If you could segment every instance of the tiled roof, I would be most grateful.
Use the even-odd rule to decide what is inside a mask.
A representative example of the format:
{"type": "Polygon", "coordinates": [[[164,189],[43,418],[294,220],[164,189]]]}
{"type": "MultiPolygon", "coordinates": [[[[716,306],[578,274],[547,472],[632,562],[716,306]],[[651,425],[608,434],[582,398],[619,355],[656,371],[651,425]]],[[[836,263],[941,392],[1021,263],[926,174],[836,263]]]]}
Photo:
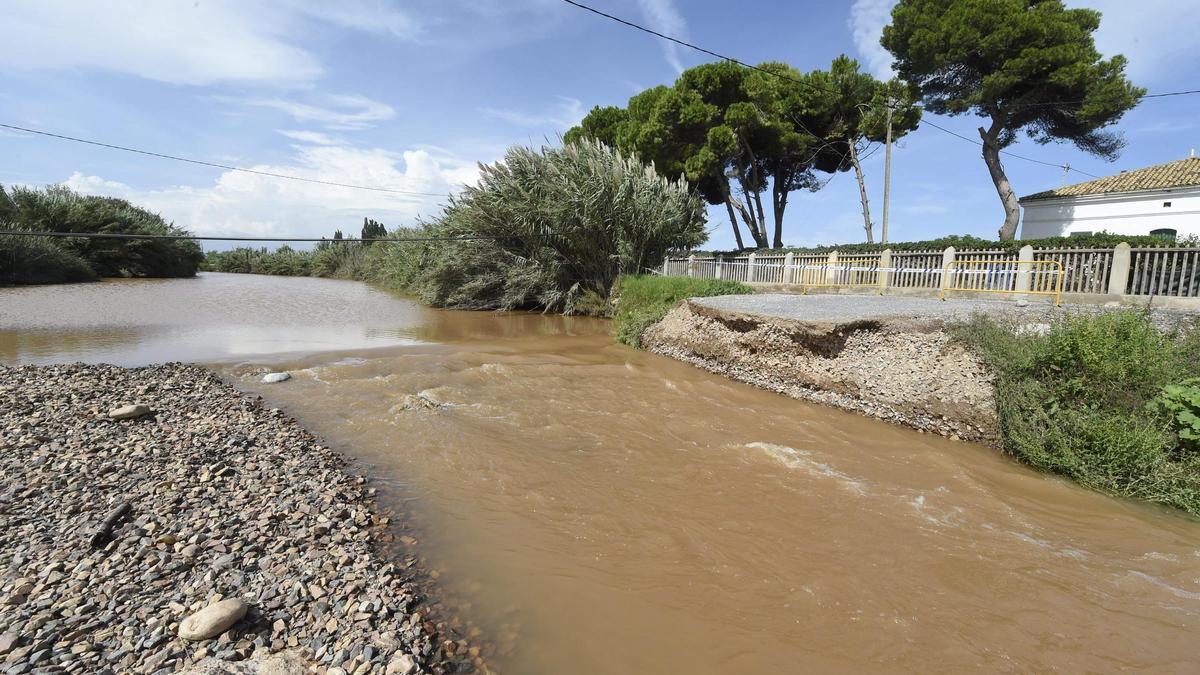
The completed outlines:
{"type": "Polygon", "coordinates": [[[1033,194],[1022,198],[1021,201],[1048,199],[1064,197],[1106,194],[1181,187],[1200,186],[1200,157],[1192,157],[1184,159],[1121,173],[1115,175],[1033,194]]]}

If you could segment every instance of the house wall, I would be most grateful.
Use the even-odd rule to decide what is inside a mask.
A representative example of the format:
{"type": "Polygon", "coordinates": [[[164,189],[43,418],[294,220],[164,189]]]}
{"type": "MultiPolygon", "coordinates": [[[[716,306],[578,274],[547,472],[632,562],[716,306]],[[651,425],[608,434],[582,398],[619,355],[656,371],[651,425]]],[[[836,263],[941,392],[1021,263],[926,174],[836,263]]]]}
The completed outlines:
{"type": "Polygon", "coordinates": [[[1181,239],[1190,235],[1200,236],[1200,186],[1110,195],[1099,195],[1041,200],[1021,204],[1023,209],[1021,238],[1026,239],[1069,235],[1073,232],[1108,232],[1116,234],[1145,235],[1158,228],[1174,228],[1181,239]],[[1164,202],[1171,202],[1171,207],[1164,207],[1164,202]]]}

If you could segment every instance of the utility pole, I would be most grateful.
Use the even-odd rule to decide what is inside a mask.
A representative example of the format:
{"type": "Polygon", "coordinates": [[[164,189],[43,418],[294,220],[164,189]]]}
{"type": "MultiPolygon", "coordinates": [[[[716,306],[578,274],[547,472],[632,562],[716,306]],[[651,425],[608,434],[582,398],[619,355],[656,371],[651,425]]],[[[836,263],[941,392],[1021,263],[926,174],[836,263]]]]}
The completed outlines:
{"type": "Polygon", "coordinates": [[[881,244],[888,244],[889,201],[890,197],[890,184],[892,141],[892,116],[895,105],[895,99],[889,95],[887,103],[885,153],[885,168],[881,234],[881,244]]]}

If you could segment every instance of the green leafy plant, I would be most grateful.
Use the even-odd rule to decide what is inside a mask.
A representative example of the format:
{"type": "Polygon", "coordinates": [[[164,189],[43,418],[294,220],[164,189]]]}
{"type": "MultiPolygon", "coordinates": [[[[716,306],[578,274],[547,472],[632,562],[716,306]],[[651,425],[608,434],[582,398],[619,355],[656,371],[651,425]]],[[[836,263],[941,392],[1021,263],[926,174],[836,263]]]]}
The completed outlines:
{"type": "Polygon", "coordinates": [[[1190,378],[1176,384],[1170,384],[1163,387],[1160,394],[1148,403],[1147,407],[1150,411],[1160,413],[1168,417],[1174,424],[1175,430],[1179,437],[1181,449],[1191,453],[1200,452],[1200,378],[1190,378]]]}
{"type": "Polygon", "coordinates": [[[668,311],[685,298],[738,294],[751,294],[755,292],[753,288],[735,281],[678,277],[665,277],[653,275],[624,276],[619,282],[615,293],[616,305],[617,340],[640,349],[642,336],[646,329],[663,318],[668,311]]]}

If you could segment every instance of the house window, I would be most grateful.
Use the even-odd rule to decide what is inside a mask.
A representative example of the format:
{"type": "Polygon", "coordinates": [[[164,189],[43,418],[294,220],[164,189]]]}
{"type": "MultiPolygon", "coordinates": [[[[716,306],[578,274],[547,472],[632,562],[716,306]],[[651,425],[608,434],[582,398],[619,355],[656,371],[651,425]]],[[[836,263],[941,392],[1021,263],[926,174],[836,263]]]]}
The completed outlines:
{"type": "Polygon", "coordinates": [[[1168,201],[1162,203],[1164,208],[1169,208],[1172,206],[1172,202],[1168,201]]]}
{"type": "Polygon", "coordinates": [[[1151,230],[1150,235],[1165,240],[1175,242],[1177,233],[1176,229],[1166,228],[1161,228],[1159,229],[1151,230]]]}

